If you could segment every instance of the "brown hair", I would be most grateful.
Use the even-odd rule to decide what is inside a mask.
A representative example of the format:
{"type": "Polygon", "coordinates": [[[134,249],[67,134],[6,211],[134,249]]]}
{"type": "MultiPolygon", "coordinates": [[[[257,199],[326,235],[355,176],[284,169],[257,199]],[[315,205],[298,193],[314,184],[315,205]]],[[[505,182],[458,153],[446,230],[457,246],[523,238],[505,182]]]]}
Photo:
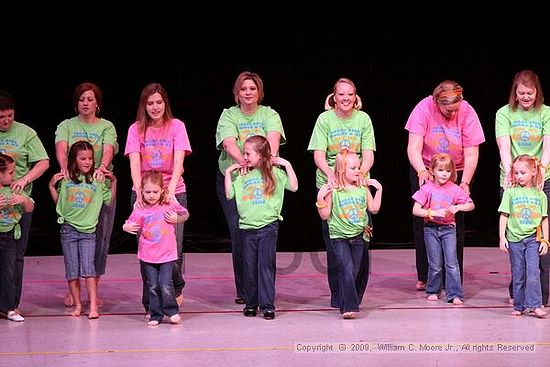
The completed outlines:
{"type": "MultiPolygon", "coordinates": [[[[162,190],[162,192],[159,199],[159,203],[165,203],[166,191],[164,187],[164,182],[163,177],[161,172],[153,170],[145,172],[142,177],[141,182],[142,190],[146,183],[150,183],[159,186],[162,190]]],[[[143,193],[139,193],[142,195],[142,200],[145,201],[143,197],[143,193]]]]}
{"type": "Polygon", "coordinates": [[[516,93],[518,85],[521,84],[536,89],[536,96],[534,105],[534,109],[538,110],[543,105],[544,101],[544,96],[542,90],[541,84],[537,75],[537,74],[530,70],[522,70],[515,75],[510,92],[508,104],[510,109],[513,111],[517,109],[519,102],[516,97],[516,93]]]}
{"type": "Polygon", "coordinates": [[[257,87],[258,95],[258,104],[262,103],[264,96],[264,88],[263,81],[257,73],[248,71],[244,71],[238,75],[233,87],[233,93],[235,101],[239,106],[239,93],[243,84],[245,80],[252,80],[257,87]]]}
{"type": "Polygon", "coordinates": [[[159,93],[165,105],[165,108],[163,118],[163,125],[168,121],[172,120],[173,116],[169,102],[168,95],[165,89],[161,84],[157,83],[151,83],[146,86],[142,90],[139,102],[136,119],[139,125],[138,130],[141,135],[145,138],[146,132],[149,127],[153,124],[153,121],[147,112],[147,102],[149,97],[156,93],[159,93]]]}
{"type": "Polygon", "coordinates": [[[453,104],[459,102],[463,100],[463,88],[456,82],[451,80],[447,80],[440,83],[434,90],[432,95],[435,102],[440,105],[448,105],[453,104]]]}
{"type": "Polygon", "coordinates": [[[68,166],[69,176],[71,180],[76,183],[81,183],[79,176],[83,174],[78,167],[76,158],[79,152],[88,150],[92,152],[92,157],[93,163],[89,172],[84,174],[85,182],[90,184],[93,180],[93,176],[95,164],[94,155],[94,151],[93,147],[88,141],[81,140],[72,144],[69,150],[68,157],[68,166]]]}
{"type": "Polygon", "coordinates": [[[9,165],[15,162],[13,158],[3,153],[0,153],[0,172],[5,172],[9,165]]]}
{"type": "Polygon", "coordinates": [[[258,135],[254,135],[247,138],[244,144],[250,144],[255,152],[260,156],[259,169],[262,175],[264,183],[264,193],[267,195],[271,195],[275,189],[276,184],[275,179],[273,175],[273,166],[271,158],[271,149],[268,141],[265,137],[258,135]]]}
{"type": "Polygon", "coordinates": [[[438,153],[433,155],[430,164],[430,172],[433,176],[434,171],[439,167],[450,170],[451,174],[449,179],[451,182],[455,182],[457,178],[457,174],[456,165],[452,158],[449,154],[445,153],[438,153]]]}
{"type": "Polygon", "coordinates": [[[89,82],[85,82],[78,85],[75,89],[73,95],[73,106],[78,114],[78,104],[81,97],[84,92],[91,90],[94,94],[96,100],[97,106],[95,113],[95,117],[99,117],[102,109],[103,104],[102,93],[100,89],[96,84],[89,82]]]}

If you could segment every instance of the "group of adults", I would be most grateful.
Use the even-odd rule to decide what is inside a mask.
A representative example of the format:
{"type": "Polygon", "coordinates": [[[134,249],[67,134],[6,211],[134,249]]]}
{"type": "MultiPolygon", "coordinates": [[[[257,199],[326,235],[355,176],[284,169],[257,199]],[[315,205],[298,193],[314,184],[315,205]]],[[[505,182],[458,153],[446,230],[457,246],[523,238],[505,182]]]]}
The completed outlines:
{"type": "MultiPolygon", "coordinates": [[[[479,145],[486,140],[476,111],[463,97],[463,89],[458,83],[448,80],[442,82],[414,107],[404,128],[408,131],[407,153],[410,164],[411,193],[415,191],[429,179],[427,168],[433,153],[449,153],[457,165],[459,186],[469,193],[472,186],[479,156],[479,145]]],[[[216,129],[216,148],[220,151],[216,181],[217,193],[229,230],[235,283],[235,303],[244,304],[243,243],[240,233],[235,200],[227,200],[224,193],[224,171],[232,163],[244,163],[243,144],[247,137],[257,134],[266,137],[274,155],[278,155],[280,146],[287,143],[280,115],[273,108],[262,105],[264,94],[263,81],[257,73],[246,71],[239,74],[233,86],[235,105],[222,110],[216,129]]],[[[132,183],[132,205],[139,199],[141,176],[148,169],[162,171],[169,198],[187,207],[186,185],[183,178],[184,158],[192,152],[184,123],[173,116],[166,90],[159,83],[151,83],[142,90],[135,122],[129,128],[124,155],[129,158],[132,183]]],[[[307,150],[312,152],[316,168],[316,188],[334,180],[333,168],[336,155],[341,148],[350,148],[361,156],[361,172],[368,175],[374,163],[375,141],[373,124],[369,115],[364,111],[354,83],[349,78],[339,78],[327,99],[324,111],[317,118],[307,150]]],[[[506,179],[513,157],[523,153],[537,156],[546,167],[550,162],[550,108],[545,105],[539,77],[532,71],[524,70],[516,74],[512,84],[508,103],[496,112],[496,135],[501,161],[501,193],[506,186],[506,179]]],[[[113,171],[113,157],[118,153],[117,132],[114,124],[101,116],[103,102],[101,90],[94,83],[82,83],[74,90],[73,101],[76,115],[61,122],[57,127],[55,135],[55,154],[61,172],[67,171],[67,153],[70,146],[78,140],[86,140],[94,146],[96,170],[113,171]]],[[[47,153],[35,130],[14,120],[15,104],[10,94],[2,91],[0,95],[0,151],[14,158],[17,163],[12,190],[22,190],[32,197],[32,183],[47,171],[50,165],[47,153]]],[[[22,235],[18,241],[15,258],[1,258],[0,268],[4,277],[13,277],[17,286],[16,299],[7,299],[0,293],[0,310],[18,310],[21,298],[24,257],[29,237],[32,213],[23,214],[20,224],[22,235]]],[[[98,280],[104,274],[114,220],[115,205],[102,207],[96,234],[96,252],[95,263],[98,280]]],[[[423,218],[413,217],[413,236],[415,247],[417,277],[416,290],[424,290],[427,281],[428,263],[423,234],[423,218]]],[[[327,274],[332,307],[338,307],[337,261],[330,243],[326,221],[322,221],[322,236],[327,250],[327,274]]],[[[182,291],[185,285],[181,269],[183,256],[183,223],[176,225],[178,260],[172,276],[178,303],[183,302],[182,291]]],[[[456,213],[457,251],[461,275],[463,271],[464,218],[462,213],[456,213]]],[[[548,304],[550,255],[545,255],[540,262],[543,304],[548,304]]],[[[356,275],[358,294],[363,294],[368,282],[369,266],[368,249],[364,250],[363,264],[356,275]]],[[[546,172],[544,191],[550,197],[550,172],[546,172]]],[[[148,295],[144,284],[142,302],[147,311],[148,295]]],[[[74,303],[68,293],[64,301],[67,307],[74,303]]]]}

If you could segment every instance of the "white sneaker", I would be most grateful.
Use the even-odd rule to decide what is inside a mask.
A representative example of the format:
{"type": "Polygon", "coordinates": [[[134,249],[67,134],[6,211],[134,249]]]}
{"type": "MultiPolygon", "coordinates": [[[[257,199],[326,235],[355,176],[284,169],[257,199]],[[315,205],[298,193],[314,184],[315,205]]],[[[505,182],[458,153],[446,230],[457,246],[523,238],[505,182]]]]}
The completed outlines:
{"type": "Polygon", "coordinates": [[[9,311],[7,314],[7,319],[8,319],[15,322],[22,322],[26,320],[21,316],[21,315],[14,311],[9,311]]]}

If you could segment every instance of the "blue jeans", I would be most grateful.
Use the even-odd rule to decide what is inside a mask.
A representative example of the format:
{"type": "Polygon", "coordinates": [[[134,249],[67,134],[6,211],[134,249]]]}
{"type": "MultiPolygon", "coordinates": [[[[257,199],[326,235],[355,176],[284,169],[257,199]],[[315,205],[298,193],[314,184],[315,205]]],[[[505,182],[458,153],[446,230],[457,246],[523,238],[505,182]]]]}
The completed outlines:
{"type": "MultiPolygon", "coordinates": [[[[540,257],[540,262],[539,266],[541,287],[542,303],[544,305],[549,305],[550,285],[550,252],[545,255],[540,257]]],[[[550,179],[544,182],[543,188],[543,192],[545,193],[549,203],[548,208],[548,214],[550,217],[550,179]]],[[[509,294],[510,298],[514,298],[513,295],[513,281],[511,280],[509,284],[509,294]]],[[[503,187],[500,187],[500,197],[502,200],[503,191],[503,187]]]]}
{"type": "Polygon", "coordinates": [[[172,278],[176,261],[164,263],[149,263],[140,260],[140,267],[145,271],[149,303],[149,307],[148,311],[151,316],[149,320],[162,321],[164,315],[173,316],[179,312],[179,308],[176,299],[172,278]]]}
{"type": "Polygon", "coordinates": [[[331,295],[330,305],[334,308],[341,308],[339,291],[338,268],[338,261],[336,251],[332,242],[330,238],[329,231],[328,220],[322,220],[321,223],[322,232],[322,236],[325,246],[326,250],[327,268],[327,275],[329,287],[331,295]]]}
{"type": "Polygon", "coordinates": [[[98,276],[104,275],[106,267],[107,259],[110,246],[110,241],[113,228],[116,208],[116,201],[113,197],[113,202],[109,205],[103,204],[98,219],[98,223],[96,227],[96,238],[95,261],[95,267],[98,276]]]}
{"type": "MultiPolygon", "coordinates": [[[[426,282],[428,278],[428,261],[424,236],[424,219],[417,216],[412,216],[413,230],[413,239],[415,247],[415,255],[417,275],[417,279],[420,281],[426,282]]],[[[464,222],[464,212],[459,212],[455,214],[456,230],[456,238],[457,256],[461,277],[463,280],[463,263],[464,241],[464,231],[465,227],[464,222]]],[[[411,194],[413,194],[419,189],[417,172],[411,167],[409,180],[410,179],[411,194]]],[[[457,171],[457,182],[460,182],[462,175],[462,171],[457,171]]]]}
{"type": "Polygon", "coordinates": [[[13,310],[17,307],[16,300],[16,266],[17,240],[14,239],[14,231],[12,230],[8,232],[0,232],[0,311],[5,312],[13,310]]]}
{"type": "Polygon", "coordinates": [[[260,311],[271,310],[275,310],[274,302],[275,298],[276,247],[278,235],[279,222],[275,221],[259,229],[247,230],[241,230],[244,246],[243,252],[244,258],[244,279],[246,308],[252,308],[256,309],[259,305],[260,311]]]}
{"type": "Polygon", "coordinates": [[[21,230],[21,236],[19,240],[17,240],[16,254],[15,273],[15,304],[16,308],[19,306],[21,298],[22,292],[23,277],[24,269],[24,259],[28,243],[31,226],[33,212],[23,213],[19,223],[21,230]]]}
{"type": "Polygon", "coordinates": [[[362,274],[360,270],[365,268],[365,259],[366,261],[368,270],[368,251],[367,244],[362,238],[362,234],[350,239],[331,239],[332,246],[335,251],[335,256],[338,282],[339,308],[341,313],[359,311],[359,307],[365,290],[362,285],[367,283],[358,278],[368,276],[368,271],[362,274]]]}
{"type": "Polygon", "coordinates": [[[243,250],[243,242],[241,230],[239,228],[239,217],[235,199],[229,200],[225,197],[224,175],[217,169],[216,186],[217,196],[223,211],[228,227],[231,243],[233,268],[236,292],[237,298],[244,298],[244,273],[243,250]]]}
{"type": "Polygon", "coordinates": [[[511,266],[513,287],[514,309],[518,311],[522,311],[528,308],[532,309],[541,307],[542,303],[540,282],[539,259],[539,254],[538,252],[539,244],[536,240],[536,236],[532,235],[519,242],[509,242],[509,257],[511,266]]]}
{"type": "Polygon", "coordinates": [[[63,223],[60,229],[60,240],[62,247],[64,257],[66,280],[73,280],[82,277],[93,277],[97,276],[94,263],[95,257],[96,238],[95,233],[84,233],[79,231],[67,223],[63,223]]]}
{"type": "Polygon", "coordinates": [[[443,266],[445,266],[445,272],[446,302],[452,301],[455,298],[463,299],[464,295],[461,283],[461,279],[457,256],[457,244],[456,230],[453,225],[442,225],[427,223],[424,227],[424,236],[426,247],[429,267],[428,270],[428,279],[426,289],[426,294],[439,294],[443,285],[443,266]]]}
{"type": "MultiPolygon", "coordinates": [[[[177,260],[173,272],[173,284],[176,297],[180,296],[186,284],[182,274],[183,262],[183,250],[184,228],[184,222],[175,224],[175,231],[176,235],[178,259],[177,260]]],[[[142,304],[147,312],[149,309],[149,292],[147,288],[145,270],[140,262],[140,271],[142,279],[142,304]]],[[[175,195],[176,200],[184,207],[187,208],[187,197],[186,193],[180,193],[175,195]]],[[[131,196],[131,206],[133,209],[136,199],[136,195],[135,191],[132,191],[131,196]]]]}

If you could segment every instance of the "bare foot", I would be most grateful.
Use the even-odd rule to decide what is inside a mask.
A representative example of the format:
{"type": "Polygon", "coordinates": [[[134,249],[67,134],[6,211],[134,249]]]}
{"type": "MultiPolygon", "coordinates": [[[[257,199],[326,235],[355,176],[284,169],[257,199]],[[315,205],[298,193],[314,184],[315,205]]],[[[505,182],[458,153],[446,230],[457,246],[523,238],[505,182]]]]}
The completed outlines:
{"type": "Polygon", "coordinates": [[[510,314],[513,316],[521,316],[522,314],[522,312],[517,310],[515,310],[510,314]]]}
{"type": "Polygon", "coordinates": [[[82,306],[74,306],[74,308],[72,312],[71,313],[72,316],[80,316],[82,311],[82,306]]]}
{"type": "Polygon", "coordinates": [[[415,287],[417,291],[421,291],[425,290],[426,286],[426,283],[423,281],[418,280],[416,283],[415,287]]]}
{"type": "Polygon", "coordinates": [[[97,307],[102,307],[103,305],[103,303],[102,299],[101,299],[98,297],[96,297],[96,303],[97,307]]]}
{"type": "Polygon", "coordinates": [[[463,301],[459,298],[454,298],[452,302],[454,306],[455,305],[459,305],[463,304],[463,301]]]}
{"type": "Polygon", "coordinates": [[[536,317],[540,318],[544,318],[547,314],[548,313],[541,308],[535,308],[534,313],[536,317]]]}
{"type": "Polygon", "coordinates": [[[170,315],[170,319],[169,317],[171,323],[174,324],[178,324],[180,322],[181,318],[179,314],[175,314],[171,316],[170,315]]]}
{"type": "Polygon", "coordinates": [[[148,326],[152,326],[155,327],[159,325],[159,322],[155,320],[150,320],[152,321],[148,321],[147,324],[148,326]]]}
{"type": "Polygon", "coordinates": [[[88,315],[88,319],[95,319],[99,318],[99,315],[97,309],[94,309],[90,308],[88,315]]]}
{"type": "Polygon", "coordinates": [[[343,314],[343,318],[346,319],[354,319],[356,317],[355,312],[346,312],[344,313],[343,314]]]}
{"type": "Polygon", "coordinates": [[[73,307],[74,305],[74,300],[71,294],[72,293],[67,293],[64,298],[64,303],[65,307],[73,307]]]}
{"type": "Polygon", "coordinates": [[[430,301],[436,301],[440,298],[437,297],[439,296],[435,294],[431,294],[427,296],[427,299],[430,301]]]}

